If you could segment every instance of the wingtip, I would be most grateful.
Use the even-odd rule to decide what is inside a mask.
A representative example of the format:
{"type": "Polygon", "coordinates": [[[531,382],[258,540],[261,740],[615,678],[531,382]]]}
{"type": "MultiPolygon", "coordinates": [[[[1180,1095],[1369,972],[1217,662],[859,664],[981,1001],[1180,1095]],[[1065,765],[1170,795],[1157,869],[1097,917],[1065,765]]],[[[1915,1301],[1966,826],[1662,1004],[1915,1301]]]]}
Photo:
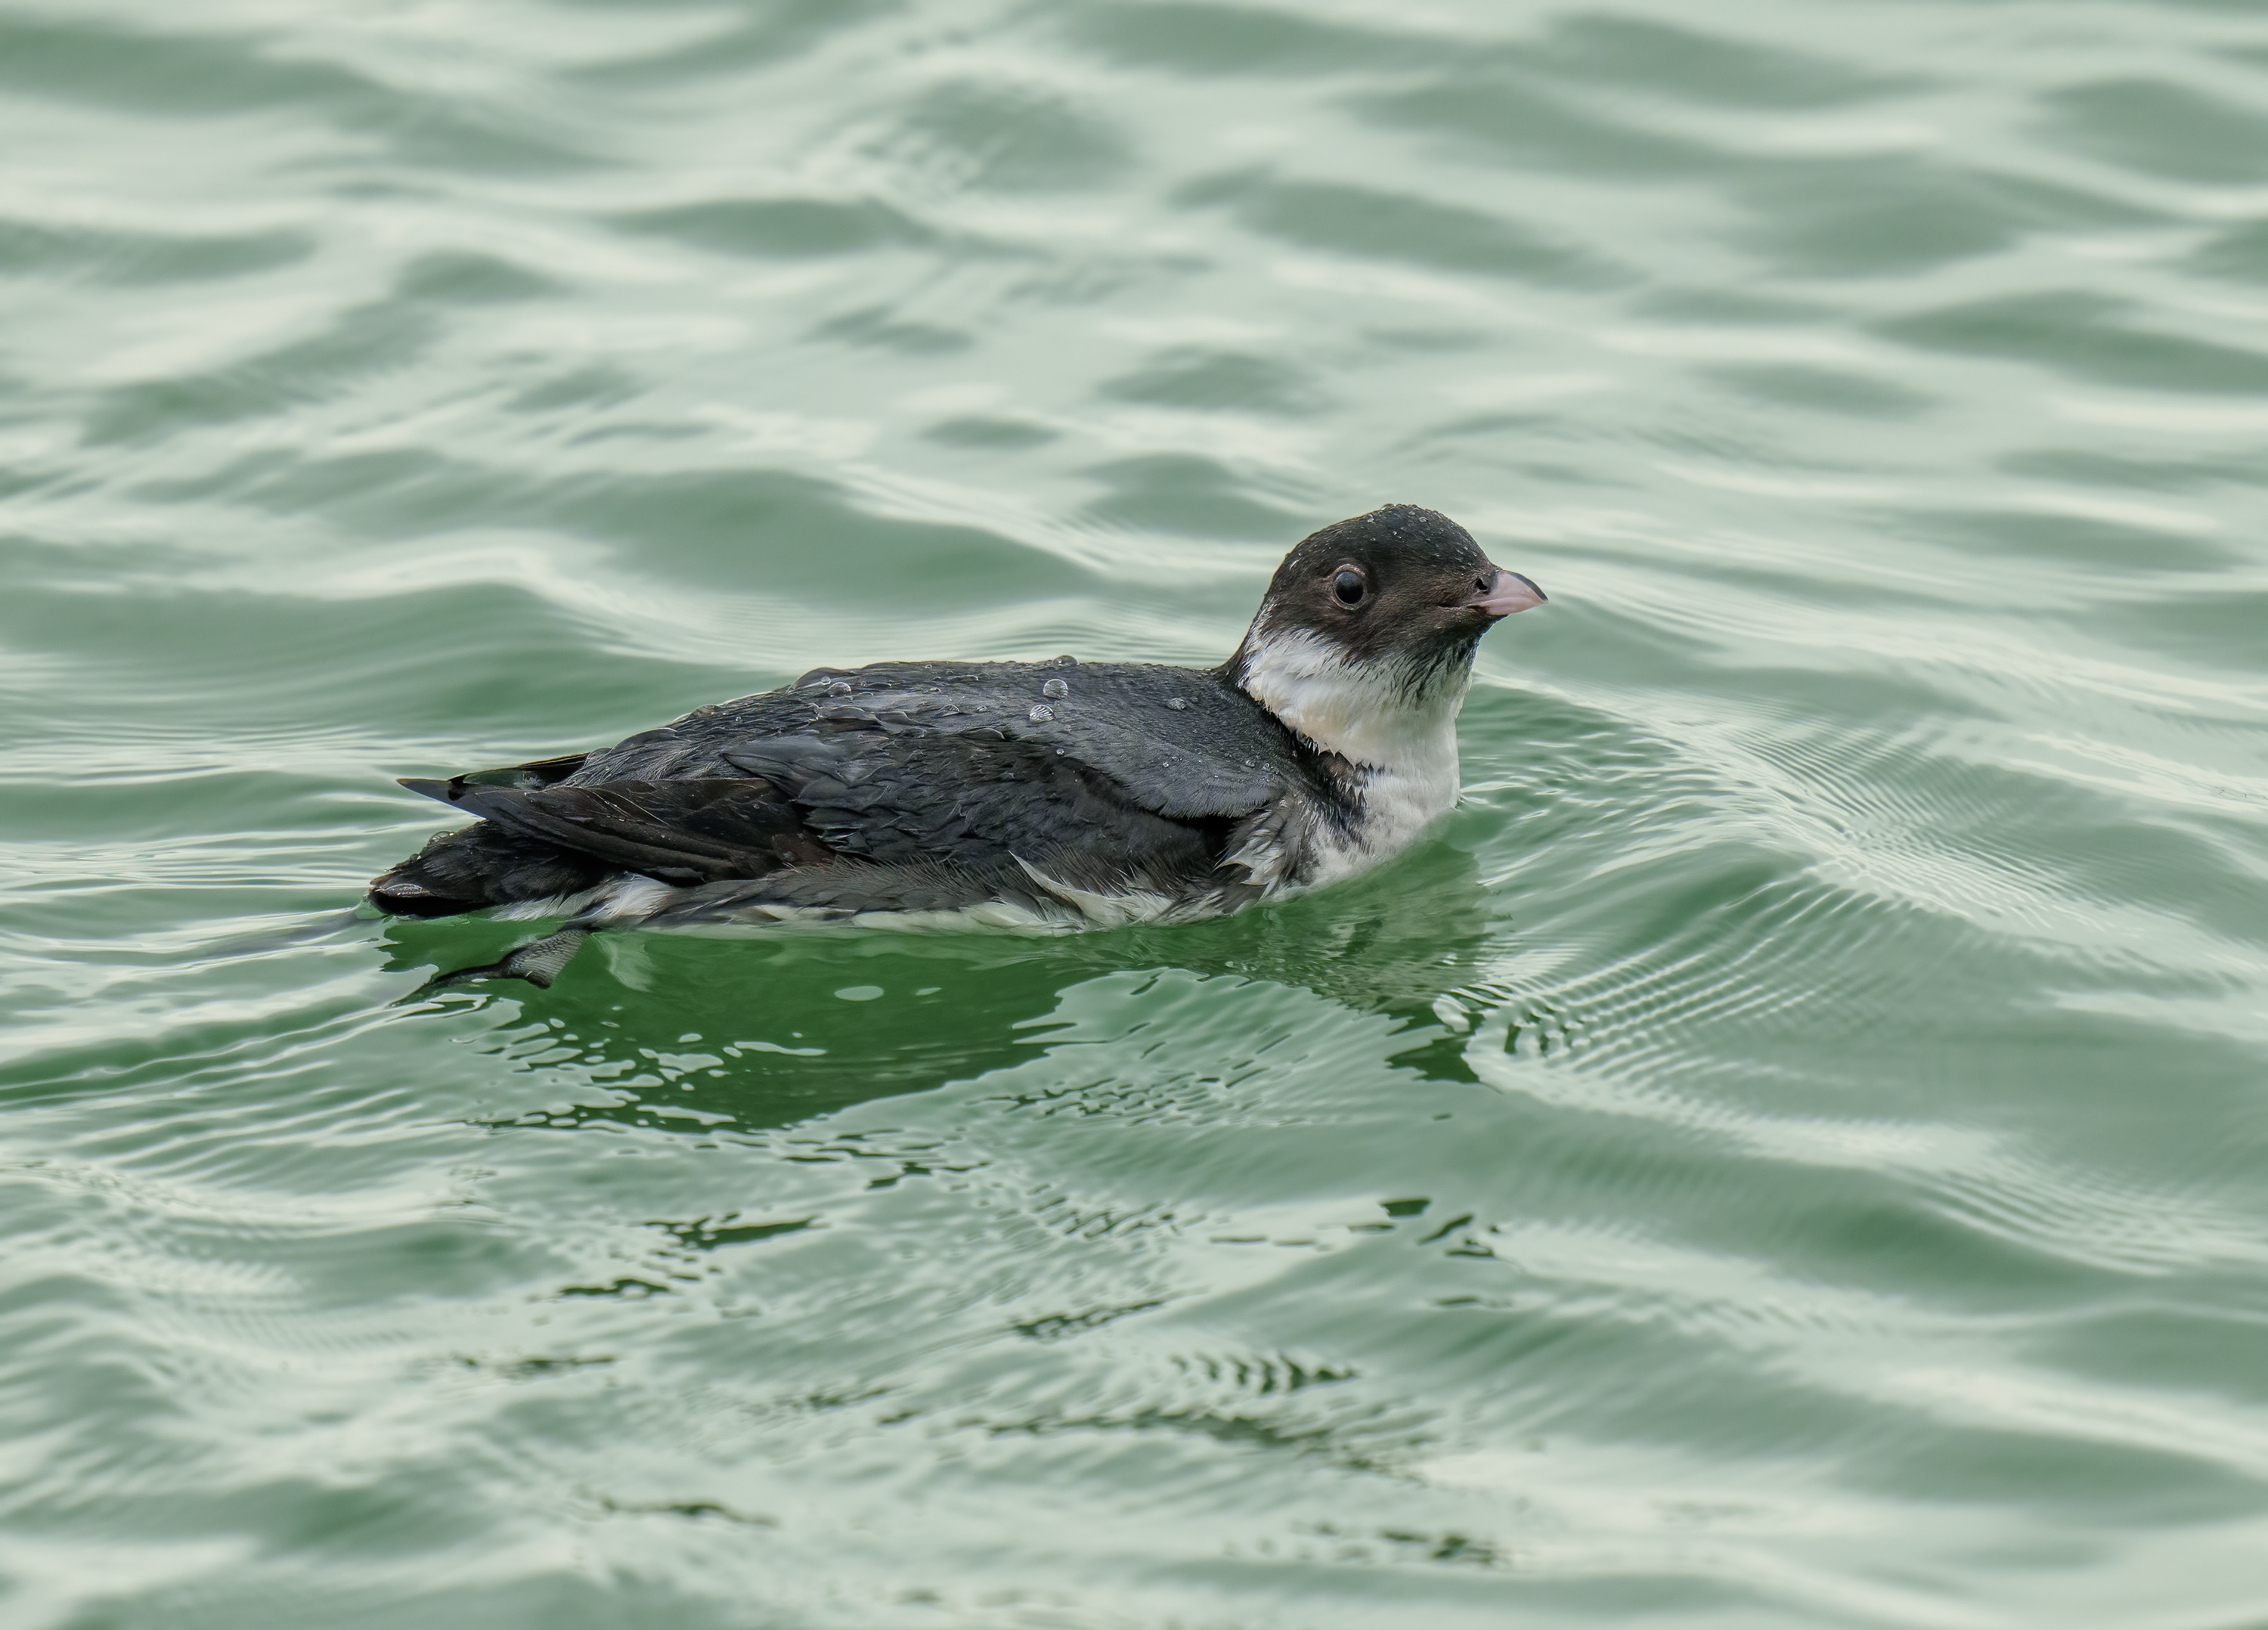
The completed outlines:
{"type": "Polygon", "coordinates": [[[404,778],[397,779],[397,784],[413,792],[445,803],[453,802],[451,782],[427,778],[404,778]]]}

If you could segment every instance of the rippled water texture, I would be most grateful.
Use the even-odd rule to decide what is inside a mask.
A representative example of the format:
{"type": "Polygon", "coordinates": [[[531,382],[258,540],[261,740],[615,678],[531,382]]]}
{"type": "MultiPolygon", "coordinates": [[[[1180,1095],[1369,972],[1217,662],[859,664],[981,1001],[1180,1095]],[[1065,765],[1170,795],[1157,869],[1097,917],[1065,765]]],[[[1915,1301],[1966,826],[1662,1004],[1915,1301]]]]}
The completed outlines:
{"type": "Polygon", "coordinates": [[[56,0],[0,6],[0,638],[11,744],[0,1135],[0,1614],[12,1629],[1444,1630],[1513,1625],[2242,1630],[2268,1614],[2268,18],[2254,0],[1744,0],[1743,4],[666,0],[56,0]],[[1219,659],[1284,547],[1314,525],[1393,499],[1441,507],[1554,598],[1490,637],[1464,726],[1466,800],[1440,842],[1356,886],[1226,923],[1079,938],[618,938],[553,988],[406,1000],[429,970],[494,957],[524,926],[353,917],[360,883],[439,823],[391,779],[581,748],[826,663],[921,656],[1219,659]]]}

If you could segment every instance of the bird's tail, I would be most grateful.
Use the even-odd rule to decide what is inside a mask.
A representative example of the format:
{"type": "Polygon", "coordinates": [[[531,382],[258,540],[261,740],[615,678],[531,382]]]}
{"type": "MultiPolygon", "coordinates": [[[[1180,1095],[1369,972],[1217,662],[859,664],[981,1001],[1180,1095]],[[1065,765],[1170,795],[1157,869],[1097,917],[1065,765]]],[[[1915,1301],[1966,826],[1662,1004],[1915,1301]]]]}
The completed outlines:
{"type": "Polygon", "coordinates": [[[370,901],[389,915],[423,917],[453,915],[503,904],[572,896],[587,889],[607,874],[605,866],[539,840],[511,833],[484,822],[437,836],[416,853],[372,881],[370,901]]]}

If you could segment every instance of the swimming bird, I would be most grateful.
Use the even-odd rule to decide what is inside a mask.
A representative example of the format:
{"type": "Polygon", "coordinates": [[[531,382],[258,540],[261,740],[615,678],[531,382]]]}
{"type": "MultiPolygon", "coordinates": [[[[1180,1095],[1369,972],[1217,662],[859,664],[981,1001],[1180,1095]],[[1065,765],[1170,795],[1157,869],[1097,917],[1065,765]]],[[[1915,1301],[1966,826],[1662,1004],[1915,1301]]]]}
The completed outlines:
{"type": "Polygon", "coordinates": [[[435,983],[513,977],[548,986],[591,931],[638,926],[711,932],[784,921],[1061,930],[1206,918],[1326,886],[1403,852],[1455,803],[1459,783],[1455,724],[1481,634],[1504,616],[1545,602],[1531,579],[1493,564],[1465,529],[1436,511],[1395,504],[1321,528],[1289,551],[1236,652],[1211,669],[1135,663],[905,661],[809,671],[787,687],[715,704],[598,750],[402,785],[480,819],[440,836],[372,882],[370,901],[387,914],[431,918],[489,909],[509,918],[567,917],[560,931],[435,983]]]}

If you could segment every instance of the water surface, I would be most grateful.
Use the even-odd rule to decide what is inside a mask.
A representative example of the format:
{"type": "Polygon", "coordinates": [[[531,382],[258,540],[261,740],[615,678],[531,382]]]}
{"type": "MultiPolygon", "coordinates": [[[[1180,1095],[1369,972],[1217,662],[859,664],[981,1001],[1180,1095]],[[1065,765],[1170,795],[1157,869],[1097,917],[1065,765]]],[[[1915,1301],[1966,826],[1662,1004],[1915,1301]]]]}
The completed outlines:
{"type": "Polygon", "coordinates": [[[2240,1630],[2268,1595],[2268,26],[2250,4],[2056,0],[1574,4],[494,0],[479,5],[58,0],[0,6],[0,667],[10,735],[0,1185],[0,1567],[21,1630],[338,1626],[1163,1630],[1562,1625],[2240,1630]],[[494,957],[523,927],[352,918],[361,883],[438,824],[391,779],[578,749],[827,664],[921,655],[1218,660],[1297,536],[1388,500],[1439,506],[1554,597],[1488,639],[1464,726],[1466,800],[1438,842],[1356,885],[1230,922],[1056,940],[837,935],[616,940],[556,986],[402,1001],[431,970],[494,957]]]}

